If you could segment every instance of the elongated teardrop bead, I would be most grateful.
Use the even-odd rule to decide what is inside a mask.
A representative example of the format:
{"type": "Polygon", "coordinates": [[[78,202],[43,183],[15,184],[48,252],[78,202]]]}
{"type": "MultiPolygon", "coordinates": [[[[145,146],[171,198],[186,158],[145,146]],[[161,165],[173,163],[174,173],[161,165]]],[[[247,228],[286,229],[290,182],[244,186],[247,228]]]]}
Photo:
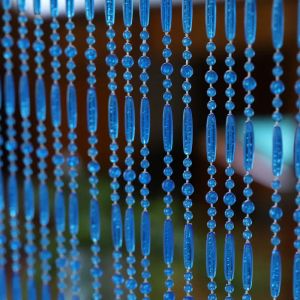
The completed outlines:
{"type": "Polygon", "coordinates": [[[10,72],[4,74],[4,84],[5,108],[6,114],[10,115],[14,114],[15,110],[15,90],[14,77],[12,73],[10,72]]]}
{"type": "Polygon", "coordinates": [[[116,95],[111,95],[109,96],[108,111],[108,116],[109,134],[111,139],[117,139],[119,130],[119,121],[118,104],[118,100],[116,95]]]}
{"type": "Polygon", "coordinates": [[[24,0],[18,0],[17,2],[19,11],[23,12],[25,9],[26,5],[26,1],[24,0]]]}
{"type": "Polygon", "coordinates": [[[123,0],[123,22],[126,27],[130,27],[132,25],[133,13],[133,0],[123,0]]]}
{"type": "Polygon", "coordinates": [[[46,184],[42,183],[39,186],[39,213],[40,223],[42,226],[46,226],[49,222],[50,215],[49,206],[49,196],[48,187],[46,184]]]}
{"type": "Polygon", "coordinates": [[[141,252],[143,256],[149,256],[150,254],[151,236],[151,230],[150,215],[148,211],[143,211],[141,217],[141,252]]]}
{"type": "Polygon", "coordinates": [[[150,18],[150,0],[141,0],[140,3],[139,11],[140,17],[140,23],[143,28],[148,27],[150,18]]]}
{"type": "Polygon", "coordinates": [[[50,0],[50,9],[51,15],[53,18],[58,17],[59,12],[58,9],[58,0],[50,0]]]}
{"type": "Polygon", "coordinates": [[[225,279],[228,281],[232,281],[234,277],[235,263],[235,245],[234,238],[233,234],[226,234],[225,240],[224,255],[224,271],[225,279]]]}
{"type": "Polygon", "coordinates": [[[56,191],[55,194],[55,221],[56,231],[59,232],[63,232],[65,229],[65,204],[64,195],[62,191],[56,191]]]}
{"type": "Polygon", "coordinates": [[[254,43],[256,38],[257,22],[256,0],[246,0],[245,3],[245,18],[244,23],[245,39],[247,44],[252,44],[254,43]]]}
{"type": "Polygon", "coordinates": [[[115,0],[106,0],[105,3],[105,17],[106,23],[108,26],[112,26],[115,22],[115,0]]]}
{"type": "Polygon", "coordinates": [[[86,17],[88,21],[92,21],[94,18],[94,0],[85,0],[85,7],[86,17]]]}
{"type": "Polygon", "coordinates": [[[130,207],[126,209],[125,215],[125,219],[124,223],[125,231],[125,241],[126,249],[128,253],[131,253],[135,251],[135,228],[134,213],[133,208],[130,207]]]}
{"type": "Polygon", "coordinates": [[[99,203],[97,200],[93,199],[90,202],[90,231],[91,239],[93,242],[97,242],[100,238],[100,210],[99,203]]]}
{"type": "Polygon", "coordinates": [[[184,267],[187,269],[192,269],[194,261],[194,237],[192,224],[185,224],[184,231],[183,249],[184,267]]]}
{"type": "Polygon", "coordinates": [[[12,298],[13,300],[22,299],[22,292],[21,281],[20,274],[18,273],[13,273],[12,278],[12,298]]]}
{"type": "Polygon", "coordinates": [[[215,115],[211,113],[207,116],[206,129],[206,150],[207,158],[208,162],[214,162],[216,158],[217,135],[217,127],[215,115]]]}
{"type": "Polygon", "coordinates": [[[228,41],[230,41],[234,39],[236,34],[236,0],[226,0],[225,3],[225,27],[226,37],[228,41]]]}
{"type": "Polygon", "coordinates": [[[216,276],[217,266],[217,253],[216,236],[214,232],[210,232],[207,234],[206,243],[206,269],[207,275],[209,278],[213,278],[216,276]]]}
{"type": "Polygon", "coordinates": [[[253,167],[254,155],[254,149],[255,145],[254,136],[254,130],[252,121],[246,121],[244,127],[244,156],[244,167],[246,171],[250,171],[253,167]]]}
{"type": "Polygon", "coordinates": [[[248,291],[249,290],[252,288],[253,268],[253,253],[252,246],[250,242],[246,242],[244,246],[243,253],[243,259],[242,272],[243,286],[244,290],[248,291]]]}
{"type": "Polygon", "coordinates": [[[0,167],[0,211],[1,211],[5,209],[5,198],[4,194],[5,196],[4,185],[4,181],[2,169],[0,167]]]}
{"type": "MultiPolygon", "coordinates": [[[[36,300],[37,300],[37,296],[36,298],[37,292],[36,284],[35,280],[32,279],[28,279],[27,284],[27,299],[36,300]]],[[[1,293],[0,296],[1,298],[1,293]]]]}
{"type": "Polygon", "coordinates": [[[30,101],[29,84],[28,75],[23,74],[23,75],[20,76],[19,83],[19,95],[20,109],[20,113],[23,119],[24,118],[28,118],[30,114],[30,101]]]}
{"type": "Polygon", "coordinates": [[[52,125],[55,127],[57,127],[61,125],[61,96],[60,87],[58,84],[54,83],[51,87],[50,97],[51,105],[51,111],[52,125]]]}
{"type": "Polygon", "coordinates": [[[33,7],[34,5],[34,14],[36,15],[40,15],[41,13],[41,0],[34,0],[33,4],[34,3],[33,7]]]}
{"type": "Polygon", "coordinates": [[[275,49],[281,48],[283,44],[284,32],[284,12],[283,1],[281,0],[275,0],[273,1],[272,14],[272,37],[273,45],[275,49]]]}
{"type": "Polygon", "coordinates": [[[89,131],[91,132],[95,132],[97,131],[98,123],[98,109],[97,96],[95,88],[89,88],[87,92],[87,126],[89,131]]]}
{"type": "Polygon", "coordinates": [[[7,299],[7,295],[6,290],[7,289],[6,284],[6,272],[4,268],[2,266],[0,269],[0,299],[7,299]]]}
{"type": "Polygon", "coordinates": [[[34,200],[34,191],[33,184],[31,178],[26,178],[28,179],[24,180],[23,190],[24,200],[24,207],[25,219],[28,220],[32,220],[34,216],[35,209],[34,200]]]}
{"type": "Polygon", "coordinates": [[[192,28],[193,18],[193,0],[183,0],[182,5],[182,20],[183,32],[187,34],[191,32],[192,28]]]}
{"type": "Polygon", "coordinates": [[[232,115],[227,115],[226,120],[226,160],[228,164],[232,163],[234,160],[235,151],[236,145],[236,130],[235,117],[232,115]]]}
{"type": "Polygon", "coordinates": [[[186,107],[183,112],[183,129],[182,127],[183,133],[183,139],[182,137],[183,142],[183,146],[184,154],[186,155],[190,155],[192,151],[193,145],[193,120],[192,111],[190,107],[186,107]]]}
{"type": "Polygon", "coordinates": [[[216,31],[216,19],[217,13],[216,0],[206,0],[205,3],[205,14],[206,32],[207,36],[209,39],[213,39],[215,37],[216,31]]]}
{"type": "Polygon", "coordinates": [[[161,17],[162,31],[165,32],[170,32],[172,23],[172,0],[162,0],[161,7],[161,17]]]}
{"type": "Polygon", "coordinates": [[[141,100],[140,115],[140,139],[142,144],[146,144],[149,142],[150,134],[150,107],[149,100],[148,98],[144,98],[141,100]]]}
{"type": "Polygon", "coordinates": [[[129,143],[134,141],[135,133],[135,110],[134,101],[132,97],[130,96],[126,96],[125,99],[125,131],[126,141],[129,143]]]}
{"type": "MultiPolygon", "coordinates": [[[[300,47],[300,19],[298,16],[297,23],[297,45],[299,49],[300,47]]],[[[300,16],[300,3],[298,0],[298,11],[297,15],[300,16]]]]}
{"type": "Polygon", "coordinates": [[[168,104],[164,106],[163,113],[163,139],[164,149],[166,152],[170,152],[172,150],[173,146],[173,118],[172,107],[168,104]]]}
{"type": "Polygon", "coordinates": [[[51,300],[51,296],[50,287],[47,283],[47,285],[43,285],[42,288],[42,299],[45,300],[51,300]]]}
{"type": "Polygon", "coordinates": [[[300,253],[296,253],[294,257],[293,274],[293,292],[294,300],[300,300],[300,253]]]}
{"type": "Polygon", "coordinates": [[[281,264],[281,256],[279,250],[273,250],[271,258],[271,262],[270,273],[271,274],[270,279],[270,283],[271,295],[273,298],[277,298],[278,297],[280,293],[281,283],[281,276],[282,278],[281,269],[282,269],[281,264]]]}
{"type": "Polygon", "coordinates": [[[123,230],[122,217],[120,208],[119,204],[113,204],[112,207],[112,224],[111,222],[112,229],[111,227],[112,232],[112,236],[113,244],[115,248],[119,248],[122,247],[123,234],[123,230]]]}
{"type": "Polygon", "coordinates": [[[35,90],[36,108],[36,116],[39,121],[45,121],[46,117],[46,99],[45,86],[44,79],[40,78],[39,77],[36,81],[35,86],[35,90]]]}
{"type": "Polygon", "coordinates": [[[74,235],[78,234],[79,226],[79,212],[78,201],[78,197],[76,193],[71,193],[69,197],[69,230],[72,235],[74,235]]]}
{"type": "Polygon", "coordinates": [[[283,149],[282,134],[281,127],[279,126],[275,126],[273,129],[273,141],[272,160],[272,167],[273,175],[276,176],[280,176],[282,172],[283,162],[283,149]]]}
{"type": "Polygon", "coordinates": [[[163,243],[164,251],[164,260],[165,264],[171,264],[173,263],[174,251],[174,234],[173,221],[170,219],[168,219],[164,221],[164,240],[163,238],[164,244],[163,243]]]}
{"type": "Polygon", "coordinates": [[[68,18],[70,18],[74,17],[75,12],[74,1],[75,0],[66,0],[66,13],[68,18]]]}
{"type": "Polygon", "coordinates": [[[300,178],[300,127],[299,125],[296,129],[294,143],[294,159],[295,173],[297,178],[300,178]]]}
{"type": "Polygon", "coordinates": [[[9,213],[11,217],[16,217],[18,213],[19,209],[18,200],[18,188],[17,179],[16,175],[10,175],[8,176],[7,185],[7,193],[9,206],[9,213]]]}
{"type": "Polygon", "coordinates": [[[68,125],[69,129],[75,129],[77,126],[78,115],[77,104],[77,95],[76,88],[73,84],[69,84],[67,88],[67,111],[68,125]]]}

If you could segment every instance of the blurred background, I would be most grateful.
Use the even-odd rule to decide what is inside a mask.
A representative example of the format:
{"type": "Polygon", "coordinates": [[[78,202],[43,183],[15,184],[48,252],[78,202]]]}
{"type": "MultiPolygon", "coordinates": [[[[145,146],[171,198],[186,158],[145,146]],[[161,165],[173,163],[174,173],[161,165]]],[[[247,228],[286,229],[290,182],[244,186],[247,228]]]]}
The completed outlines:
{"type": "MultiPolygon", "coordinates": [[[[256,100],[254,104],[255,114],[256,155],[253,173],[255,181],[253,185],[256,209],[253,215],[254,279],[252,294],[254,299],[263,299],[269,296],[269,266],[271,250],[270,239],[271,235],[269,227],[271,223],[268,211],[272,204],[270,183],[272,179],[271,167],[272,129],[272,95],[269,90],[269,85],[272,80],[273,52],[271,37],[271,0],[258,0],[258,23],[257,38],[254,47],[256,52],[254,76],[257,80],[258,85],[254,93],[256,100]]],[[[205,32],[204,1],[195,1],[191,51],[194,55],[190,63],[194,68],[191,93],[193,100],[192,105],[194,120],[194,145],[192,157],[193,163],[192,169],[195,192],[193,196],[193,204],[195,238],[194,293],[195,299],[205,298],[208,294],[205,267],[205,239],[207,231],[206,223],[208,219],[205,195],[208,189],[206,184],[208,177],[205,150],[205,126],[207,111],[206,84],[203,77],[207,69],[205,61],[207,54],[205,47],[207,40],[205,32]]],[[[282,78],[286,86],[282,111],[284,115],[283,127],[284,145],[284,172],[282,178],[282,205],[284,216],[280,222],[282,229],[280,235],[282,242],[280,247],[283,257],[283,275],[281,299],[292,299],[292,275],[294,228],[292,214],[295,207],[295,179],[293,171],[293,139],[295,127],[294,121],[296,96],[293,88],[296,78],[296,54],[297,0],[289,0],[285,3],[285,35],[283,51],[285,58],[283,65],[285,72],[282,78]]],[[[150,187],[150,194],[152,222],[152,241],[151,264],[153,291],[151,298],[162,297],[165,277],[163,271],[164,267],[162,251],[163,205],[161,184],[163,177],[163,152],[161,128],[163,78],[160,73],[160,66],[163,61],[162,51],[159,3],[152,2],[149,32],[150,56],[152,60],[149,83],[152,119],[151,126],[150,157],[152,180],[150,187]]],[[[108,95],[105,58],[107,54],[103,3],[96,1],[96,15],[95,19],[98,57],[96,64],[97,88],[99,99],[99,159],[102,169],[100,173],[100,195],[102,223],[102,267],[104,271],[103,284],[103,299],[112,299],[112,285],[111,281],[112,269],[110,226],[110,193],[108,172],[109,164],[109,141],[107,122],[107,103],[108,95]]],[[[90,264],[89,217],[89,198],[86,166],[88,161],[87,152],[88,147],[87,138],[85,105],[86,81],[86,62],[84,58],[86,32],[85,27],[87,22],[83,10],[78,9],[74,21],[76,25],[75,32],[78,55],[75,59],[76,63],[79,120],[78,139],[80,159],[80,245],[82,269],[82,299],[91,299],[91,294],[89,271],[90,264]]],[[[182,241],[184,220],[181,190],[183,169],[182,162],[181,122],[183,110],[180,69],[184,62],[181,55],[183,50],[181,43],[183,35],[181,24],[181,6],[179,2],[174,2],[171,46],[173,53],[171,60],[175,70],[172,76],[173,84],[172,92],[174,96],[172,103],[174,110],[175,133],[174,160],[173,167],[175,171],[173,177],[176,183],[176,189],[174,193],[175,251],[175,289],[178,300],[183,297],[183,280],[182,241]]],[[[215,55],[218,62],[215,67],[220,79],[216,85],[218,91],[216,116],[218,121],[217,190],[220,199],[216,206],[218,211],[217,219],[218,255],[217,295],[224,298],[223,252],[225,216],[222,196],[226,191],[225,186],[224,128],[226,113],[224,106],[226,101],[224,93],[226,87],[222,79],[226,70],[224,62],[226,55],[224,48],[226,44],[224,29],[224,2],[218,1],[217,35],[215,41],[217,48],[215,55]]],[[[238,75],[238,82],[234,86],[236,93],[234,99],[238,124],[238,140],[235,164],[236,174],[234,178],[236,185],[234,189],[238,200],[234,207],[235,213],[236,262],[235,291],[234,295],[236,299],[241,298],[242,292],[241,278],[242,230],[242,219],[241,204],[244,199],[243,193],[242,138],[243,111],[244,107],[242,81],[246,75],[243,66],[245,61],[244,52],[245,47],[243,23],[244,17],[244,1],[237,1],[237,36],[234,42],[237,50],[234,55],[237,64],[234,68],[238,75]]],[[[50,21],[45,13],[45,40],[47,47],[45,53],[46,83],[49,92],[51,82],[51,60],[48,51],[50,44],[50,21]]],[[[124,29],[122,19],[121,2],[117,0],[116,32],[117,54],[120,58],[124,55],[122,33],[124,29]]],[[[138,16],[138,6],[135,6],[132,34],[133,56],[137,60],[140,55],[139,46],[141,42],[139,35],[141,29],[138,16]]],[[[117,94],[122,112],[124,99],[122,74],[124,70],[119,63],[117,70],[119,75],[117,81],[119,88],[117,94]]],[[[139,89],[139,69],[137,63],[133,69],[134,96],[137,106],[140,100],[139,89]]],[[[124,170],[124,138],[122,113],[120,113],[121,134],[118,141],[120,145],[120,165],[124,170]]],[[[30,65],[32,108],[34,112],[33,88],[34,84],[34,51],[30,49],[30,65]]],[[[66,59],[63,55],[60,59],[62,63],[61,71],[62,79],[60,83],[63,96],[66,89],[66,59]]],[[[137,128],[135,147],[136,172],[140,172],[139,166],[140,156],[139,128],[137,128]]],[[[63,140],[66,155],[67,142],[66,104],[63,100],[63,140]]],[[[64,38],[67,32],[64,26],[66,19],[62,12],[60,19],[61,47],[67,46],[64,38]]],[[[141,209],[139,203],[140,197],[138,192],[140,185],[136,182],[136,199],[135,212],[138,225],[141,209]]],[[[48,110],[47,129],[48,148],[52,155],[52,145],[50,115],[48,110]]],[[[49,185],[53,202],[53,167],[49,157],[48,162],[49,185]]],[[[137,226],[137,279],[141,279],[140,275],[139,226],[137,226]]],[[[17,9],[13,13],[13,34],[16,41],[18,37],[17,9]]],[[[54,225],[52,217],[51,224],[51,247],[55,254],[54,225]]],[[[36,121],[33,114],[32,120],[33,142],[36,146],[37,133],[35,129],[36,121]]],[[[17,55],[17,47],[14,51],[15,72],[16,80],[19,75],[17,55]]],[[[31,18],[28,23],[30,40],[34,41],[33,32],[34,26],[31,18]]],[[[17,112],[17,130],[20,138],[20,116],[17,112]]],[[[52,259],[52,275],[55,276],[55,255],[52,259]]],[[[23,252],[24,274],[25,280],[25,256],[23,252]]],[[[5,131],[5,125],[1,122],[1,131],[5,131]]],[[[55,281],[53,280],[53,296],[55,292],[55,281]]],[[[18,152],[19,159],[21,168],[21,153],[18,152]]],[[[3,73],[3,61],[1,61],[1,73],[3,73]]],[[[38,229],[38,217],[35,225],[38,229]]],[[[67,174],[64,179],[67,184],[67,174]]]]}

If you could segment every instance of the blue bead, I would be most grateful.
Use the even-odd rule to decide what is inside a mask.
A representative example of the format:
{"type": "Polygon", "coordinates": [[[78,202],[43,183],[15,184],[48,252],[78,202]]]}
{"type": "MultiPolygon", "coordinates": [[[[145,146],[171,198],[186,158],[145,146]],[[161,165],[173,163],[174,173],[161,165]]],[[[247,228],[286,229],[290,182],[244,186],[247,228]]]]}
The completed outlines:
{"type": "Polygon", "coordinates": [[[166,76],[170,76],[173,72],[173,65],[170,63],[164,63],[163,65],[162,63],[161,69],[161,73],[166,76]]]}
{"type": "Polygon", "coordinates": [[[185,78],[191,78],[193,75],[193,68],[189,65],[184,65],[183,67],[182,65],[181,72],[181,76],[185,78]]]}

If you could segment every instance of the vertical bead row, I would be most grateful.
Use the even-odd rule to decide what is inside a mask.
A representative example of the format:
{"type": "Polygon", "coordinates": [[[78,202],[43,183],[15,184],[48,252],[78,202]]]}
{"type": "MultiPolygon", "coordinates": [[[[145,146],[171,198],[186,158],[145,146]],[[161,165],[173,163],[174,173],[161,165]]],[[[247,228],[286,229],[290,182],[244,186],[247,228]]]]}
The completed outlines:
{"type": "Polygon", "coordinates": [[[215,37],[216,31],[216,12],[217,14],[216,0],[206,0],[205,12],[206,28],[206,34],[209,40],[206,46],[207,51],[209,52],[209,56],[207,57],[206,62],[209,68],[205,75],[205,80],[209,87],[207,90],[207,95],[209,98],[207,105],[209,112],[206,123],[206,154],[209,165],[207,172],[210,177],[207,183],[209,190],[206,195],[206,201],[210,207],[207,212],[210,219],[207,224],[209,231],[206,238],[206,273],[210,281],[208,284],[208,289],[210,293],[208,296],[208,300],[216,300],[217,298],[215,291],[217,287],[215,280],[217,269],[217,254],[216,235],[215,231],[216,225],[215,217],[217,212],[214,206],[218,200],[218,195],[214,189],[217,183],[214,177],[217,171],[214,163],[216,159],[217,137],[217,124],[214,112],[217,106],[214,98],[216,95],[216,89],[212,86],[218,81],[218,75],[213,69],[213,67],[216,63],[216,59],[213,54],[216,48],[213,38],[215,37]]]}
{"type": "Polygon", "coordinates": [[[182,44],[184,48],[183,57],[185,63],[181,68],[181,75],[184,80],[182,86],[184,93],[182,100],[185,105],[183,112],[182,129],[182,138],[183,150],[185,157],[183,161],[183,165],[185,169],[183,173],[183,178],[185,182],[182,186],[181,190],[184,197],[183,205],[185,209],[184,217],[185,221],[183,240],[183,258],[185,270],[184,278],[185,282],[184,289],[185,295],[183,299],[186,300],[191,300],[195,298],[191,296],[193,289],[191,282],[193,275],[192,271],[194,260],[194,236],[192,222],[193,215],[190,210],[192,206],[192,201],[191,197],[194,191],[194,188],[190,181],[192,174],[190,170],[192,163],[190,156],[192,154],[193,142],[193,120],[192,111],[190,105],[192,99],[189,93],[192,86],[189,80],[193,75],[193,67],[189,64],[192,56],[189,48],[193,42],[189,36],[192,30],[193,12],[193,0],[182,0],[182,26],[185,37],[182,40],[182,44]]]}
{"type": "Polygon", "coordinates": [[[67,161],[69,177],[69,200],[68,198],[69,205],[68,209],[69,221],[69,231],[71,235],[70,243],[71,249],[70,254],[71,258],[70,262],[71,276],[71,285],[72,299],[79,299],[80,287],[80,263],[79,259],[80,253],[78,249],[79,239],[78,241],[79,221],[79,214],[78,193],[77,195],[78,185],[77,178],[79,174],[78,173],[79,158],[77,153],[78,147],[76,143],[77,135],[76,133],[78,113],[77,108],[77,91],[74,82],[76,78],[74,71],[76,66],[74,59],[77,54],[77,50],[73,43],[75,39],[73,32],[75,25],[72,19],[75,14],[74,0],[66,0],[66,9],[68,21],[65,25],[68,32],[66,36],[66,40],[68,44],[65,50],[65,54],[68,60],[66,65],[68,70],[66,78],[68,83],[67,90],[67,110],[68,130],[69,128],[68,137],[69,141],[68,148],[68,156],[67,161]]]}
{"type": "Polygon", "coordinates": [[[174,258],[174,228],[172,218],[173,211],[171,207],[173,200],[171,193],[175,189],[175,184],[171,177],[173,173],[171,166],[173,159],[171,152],[173,148],[173,116],[172,109],[170,102],[172,99],[172,94],[170,90],[172,83],[170,77],[173,72],[173,66],[170,62],[170,57],[172,56],[172,52],[169,47],[171,43],[171,38],[169,33],[171,29],[172,19],[172,0],[162,0],[161,5],[161,22],[162,30],[164,33],[162,40],[164,46],[163,53],[164,62],[161,67],[161,74],[166,77],[163,81],[163,86],[165,90],[163,94],[163,99],[165,103],[163,110],[162,127],[163,140],[164,152],[165,150],[164,162],[166,166],[163,172],[166,177],[162,184],[162,188],[165,193],[164,200],[165,205],[164,213],[165,217],[163,233],[163,240],[164,262],[166,265],[164,272],[166,276],[165,284],[166,290],[164,294],[164,300],[175,300],[175,293],[173,292],[174,282],[172,277],[174,273],[172,266],[174,258]]]}
{"type": "Polygon", "coordinates": [[[87,92],[87,126],[89,133],[88,141],[90,146],[88,152],[91,161],[88,164],[88,170],[90,173],[89,181],[91,186],[89,191],[91,196],[90,205],[90,235],[92,242],[91,250],[92,252],[91,263],[92,261],[91,275],[93,279],[92,286],[93,291],[92,298],[94,300],[103,299],[100,290],[101,286],[100,279],[102,275],[102,271],[100,267],[100,248],[99,244],[100,238],[100,208],[98,200],[99,190],[97,186],[99,180],[97,174],[100,170],[100,165],[96,159],[98,152],[96,145],[98,141],[96,134],[98,127],[98,105],[96,89],[95,88],[96,78],[94,74],[96,67],[94,61],[97,57],[97,53],[93,45],[95,44],[96,40],[93,34],[96,28],[93,23],[94,15],[94,0],[86,0],[86,16],[88,23],[86,29],[88,33],[87,43],[89,48],[85,52],[85,56],[88,61],[87,70],[89,74],[87,81],[89,86],[87,92]]]}
{"type": "Polygon", "coordinates": [[[278,236],[280,229],[278,222],[281,218],[283,214],[282,209],[278,206],[281,199],[279,191],[281,184],[279,179],[282,173],[283,165],[283,148],[282,133],[280,125],[280,121],[282,120],[282,115],[280,111],[282,104],[281,94],[283,93],[285,88],[283,82],[279,79],[283,73],[283,69],[280,64],[283,60],[283,55],[280,50],[283,44],[284,28],[283,0],[273,0],[272,19],[272,33],[273,47],[275,48],[275,52],[273,58],[275,65],[272,72],[275,79],[270,85],[270,89],[274,97],[272,103],[274,110],[272,117],[274,122],[273,133],[272,160],[272,172],[274,177],[272,184],[273,193],[271,198],[274,205],[269,209],[269,214],[273,222],[271,226],[271,231],[273,235],[271,241],[273,248],[271,256],[270,277],[270,291],[272,299],[276,299],[280,296],[281,280],[281,255],[278,247],[280,243],[280,239],[278,236]]]}
{"type": "Polygon", "coordinates": [[[151,276],[151,272],[149,271],[150,261],[149,257],[151,248],[151,223],[149,211],[148,211],[150,204],[148,197],[150,192],[148,186],[151,180],[151,176],[147,169],[148,169],[149,165],[148,155],[150,154],[148,146],[150,135],[150,105],[148,96],[149,88],[147,84],[149,77],[147,70],[151,64],[151,59],[147,55],[149,49],[149,45],[147,42],[149,35],[147,28],[149,26],[150,12],[150,0],[140,0],[139,11],[140,22],[142,29],[140,36],[142,42],[140,46],[141,57],[139,58],[138,63],[141,70],[140,78],[141,82],[140,91],[142,97],[140,105],[140,141],[143,146],[140,151],[142,158],[140,165],[142,171],[139,176],[139,181],[142,185],[140,192],[142,199],[140,203],[142,208],[140,229],[141,233],[140,239],[141,243],[141,252],[143,257],[141,261],[142,273],[142,277],[143,281],[140,285],[140,291],[143,296],[142,300],[150,299],[152,288],[151,284],[149,280],[151,276]]]}
{"type": "Polygon", "coordinates": [[[236,201],[236,197],[232,190],[234,187],[234,182],[232,178],[234,171],[233,167],[231,166],[234,160],[236,143],[236,128],[235,119],[232,111],[234,110],[235,106],[232,100],[235,94],[235,92],[232,86],[237,81],[237,76],[233,68],[235,62],[232,56],[235,51],[235,48],[233,42],[236,32],[236,0],[225,0],[225,26],[226,38],[228,42],[225,49],[228,55],[225,61],[226,65],[228,68],[224,75],[224,81],[228,86],[225,93],[228,99],[225,105],[225,107],[228,112],[226,119],[225,133],[226,137],[225,155],[226,159],[227,167],[225,171],[227,178],[225,185],[228,191],[223,197],[223,201],[227,208],[225,211],[225,216],[227,219],[225,226],[227,231],[225,239],[224,252],[224,274],[227,282],[225,289],[227,295],[225,299],[227,300],[231,300],[234,289],[232,282],[234,278],[235,268],[235,247],[234,236],[232,232],[234,228],[234,224],[232,220],[234,213],[232,207],[236,201]]]}
{"type": "Polygon", "coordinates": [[[118,179],[121,175],[121,169],[117,164],[119,160],[117,153],[118,148],[117,139],[119,135],[119,116],[118,99],[116,95],[117,84],[116,81],[117,73],[115,69],[118,63],[118,58],[115,52],[116,48],[116,44],[114,40],[115,36],[115,32],[113,28],[115,21],[115,0],[105,0],[105,18],[108,28],[106,32],[106,35],[109,40],[107,43],[106,47],[109,53],[106,57],[106,63],[109,68],[107,75],[109,80],[108,87],[110,91],[108,102],[108,119],[109,133],[111,141],[110,147],[111,153],[110,158],[111,166],[109,170],[109,175],[112,179],[111,186],[111,193],[112,209],[111,213],[112,221],[112,237],[114,249],[113,256],[114,263],[113,264],[114,272],[112,279],[114,286],[115,299],[120,299],[124,292],[123,291],[122,286],[124,282],[124,278],[121,272],[122,268],[121,257],[122,259],[122,254],[121,250],[123,242],[123,226],[121,210],[119,204],[120,196],[118,190],[120,185],[119,184],[118,179]]]}
{"type": "Polygon", "coordinates": [[[245,172],[243,179],[245,186],[243,193],[245,199],[242,205],[242,210],[245,215],[243,222],[245,228],[243,233],[244,243],[242,263],[242,278],[244,293],[242,300],[251,300],[251,297],[249,293],[252,287],[253,269],[253,253],[251,241],[252,233],[249,228],[251,227],[252,223],[250,216],[255,211],[255,206],[251,198],[253,191],[250,186],[253,181],[253,178],[250,172],[253,168],[254,156],[254,131],[253,124],[251,119],[254,115],[254,111],[251,106],[255,100],[252,92],[256,87],[256,81],[252,75],[254,68],[252,60],[255,55],[255,51],[251,48],[255,40],[257,23],[256,0],[246,0],[245,3],[244,26],[245,38],[247,45],[245,52],[246,62],[244,65],[244,69],[247,74],[243,81],[243,86],[246,93],[244,99],[246,106],[244,110],[244,115],[246,119],[244,125],[244,141],[243,145],[244,151],[243,164],[245,172]]]}

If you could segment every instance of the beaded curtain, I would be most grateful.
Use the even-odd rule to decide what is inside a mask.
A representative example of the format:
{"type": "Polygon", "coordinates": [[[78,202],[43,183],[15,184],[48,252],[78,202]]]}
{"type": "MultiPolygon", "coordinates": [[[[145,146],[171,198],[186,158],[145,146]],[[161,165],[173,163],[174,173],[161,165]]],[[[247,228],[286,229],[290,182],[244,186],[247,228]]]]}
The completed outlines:
{"type": "Polygon", "coordinates": [[[41,0],[1,0],[2,29],[1,33],[0,116],[0,300],[47,299],[149,299],[157,297],[166,300],[221,299],[300,299],[300,70],[296,64],[300,62],[300,32],[300,1],[272,0],[263,4],[255,0],[207,0],[200,2],[185,0],[181,2],[140,0],[104,0],[102,4],[92,0],[84,0],[77,12],[79,2],[72,0],[49,0],[47,8],[41,0]],[[284,104],[294,100],[296,105],[283,114],[284,104]],[[285,79],[284,69],[297,75],[285,79]],[[262,26],[261,18],[267,16],[269,21],[262,26]],[[285,43],[290,51],[284,56],[285,43]],[[293,80],[294,88],[286,97],[293,80]]]}

